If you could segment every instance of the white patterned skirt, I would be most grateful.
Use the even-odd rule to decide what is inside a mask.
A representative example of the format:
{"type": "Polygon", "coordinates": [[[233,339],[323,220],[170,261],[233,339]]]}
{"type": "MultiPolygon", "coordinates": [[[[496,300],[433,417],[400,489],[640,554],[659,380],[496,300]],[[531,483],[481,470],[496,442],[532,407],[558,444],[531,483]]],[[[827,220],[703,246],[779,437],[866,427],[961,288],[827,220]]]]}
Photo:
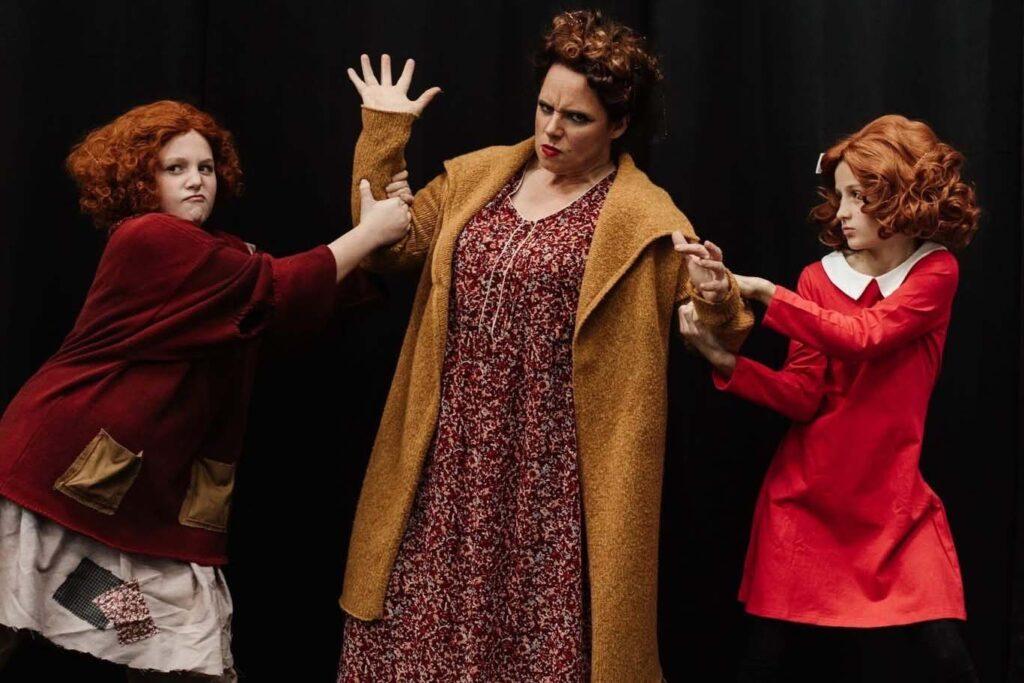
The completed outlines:
{"type": "Polygon", "coordinates": [[[232,602],[221,570],[214,567],[126,553],[69,530],[0,497],[0,625],[34,631],[61,647],[132,668],[165,672],[182,671],[213,676],[233,677],[233,664],[230,650],[232,602]]]}

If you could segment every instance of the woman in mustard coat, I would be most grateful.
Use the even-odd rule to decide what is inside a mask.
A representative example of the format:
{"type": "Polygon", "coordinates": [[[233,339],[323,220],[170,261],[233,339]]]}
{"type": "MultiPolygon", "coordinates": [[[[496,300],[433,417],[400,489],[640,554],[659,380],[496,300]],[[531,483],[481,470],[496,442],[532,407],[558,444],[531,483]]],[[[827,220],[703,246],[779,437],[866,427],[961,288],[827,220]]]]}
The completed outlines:
{"type": "Polygon", "coordinates": [[[719,253],[713,245],[699,245],[689,221],[626,153],[612,154],[660,73],[638,34],[595,13],[580,11],[557,15],[543,45],[534,137],[514,145],[487,148],[447,161],[443,172],[412,198],[403,182],[404,150],[414,121],[438,89],[408,100],[411,61],[395,84],[385,55],[379,83],[364,54],[361,76],[349,73],[363,100],[363,130],[356,147],[354,178],[369,178],[374,192],[403,195],[412,203],[413,223],[406,239],[371,256],[366,265],[379,270],[422,268],[408,330],[360,496],[350,547],[341,605],[348,614],[339,680],[528,680],[661,681],[656,632],[658,531],[667,399],[666,367],[673,312],[680,301],[692,298],[703,321],[735,343],[751,324],[733,280],[726,287],[695,261],[719,253]]]}

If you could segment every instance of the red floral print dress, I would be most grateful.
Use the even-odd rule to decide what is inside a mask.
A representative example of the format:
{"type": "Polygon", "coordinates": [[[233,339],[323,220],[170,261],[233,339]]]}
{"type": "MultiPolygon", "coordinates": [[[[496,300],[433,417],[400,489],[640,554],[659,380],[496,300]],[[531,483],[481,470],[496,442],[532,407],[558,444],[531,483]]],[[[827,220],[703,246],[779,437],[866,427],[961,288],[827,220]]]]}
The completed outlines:
{"type": "Polygon", "coordinates": [[[535,222],[523,219],[511,202],[520,178],[511,180],[462,230],[456,248],[438,424],[408,524],[388,585],[383,618],[374,622],[347,619],[338,681],[581,681],[589,679],[588,615],[584,571],[582,518],[572,380],[572,342],[580,285],[597,218],[612,181],[614,172],[564,209],[535,222]]]}

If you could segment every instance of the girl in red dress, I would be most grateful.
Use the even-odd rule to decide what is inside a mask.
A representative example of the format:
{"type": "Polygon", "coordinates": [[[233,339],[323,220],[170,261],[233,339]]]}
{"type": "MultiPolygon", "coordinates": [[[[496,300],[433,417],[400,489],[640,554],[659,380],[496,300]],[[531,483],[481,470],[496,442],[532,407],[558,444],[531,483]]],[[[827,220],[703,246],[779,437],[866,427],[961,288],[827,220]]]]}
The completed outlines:
{"type": "MultiPolygon", "coordinates": [[[[977,230],[978,214],[973,188],[961,179],[962,154],[940,141],[926,124],[890,114],[880,118],[833,146],[821,159],[823,201],[810,215],[821,227],[820,240],[835,250],[803,270],[794,292],[763,279],[736,275],[743,295],[768,306],[762,324],[790,338],[788,357],[780,371],[726,351],[685,306],[680,313],[680,331],[713,365],[715,386],[778,411],[794,420],[768,470],[757,504],[739,597],[754,618],[751,642],[741,664],[740,681],[776,680],[796,624],[866,628],[899,626],[924,648],[936,671],[927,680],[977,681],[956,620],[965,619],[961,574],[943,504],[921,476],[919,461],[928,402],[938,374],[958,277],[958,264],[951,252],[966,247],[977,230]]],[[[726,270],[714,246],[702,264],[726,270]]]]}

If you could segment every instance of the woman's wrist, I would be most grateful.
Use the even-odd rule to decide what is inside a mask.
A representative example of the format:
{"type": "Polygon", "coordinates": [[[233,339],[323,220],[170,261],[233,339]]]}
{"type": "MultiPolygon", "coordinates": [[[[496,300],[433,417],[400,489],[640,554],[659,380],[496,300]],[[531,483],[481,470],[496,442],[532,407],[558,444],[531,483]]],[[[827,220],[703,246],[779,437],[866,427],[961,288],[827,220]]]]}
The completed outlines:
{"type": "Polygon", "coordinates": [[[763,280],[758,293],[758,300],[765,305],[769,305],[775,294],[776,286],[771,282],[767,280],[763,280]]]}
{"type": "Polygon", "coordinates": [[[361,108],[369,111],[387,114],[392,114],[409,115],[415,119],[419,119],[419,115],[414,109],[406,108],[390,108],[386,105],[374,103],[372,104],[364,103],[361,104],[361,108]]]}

